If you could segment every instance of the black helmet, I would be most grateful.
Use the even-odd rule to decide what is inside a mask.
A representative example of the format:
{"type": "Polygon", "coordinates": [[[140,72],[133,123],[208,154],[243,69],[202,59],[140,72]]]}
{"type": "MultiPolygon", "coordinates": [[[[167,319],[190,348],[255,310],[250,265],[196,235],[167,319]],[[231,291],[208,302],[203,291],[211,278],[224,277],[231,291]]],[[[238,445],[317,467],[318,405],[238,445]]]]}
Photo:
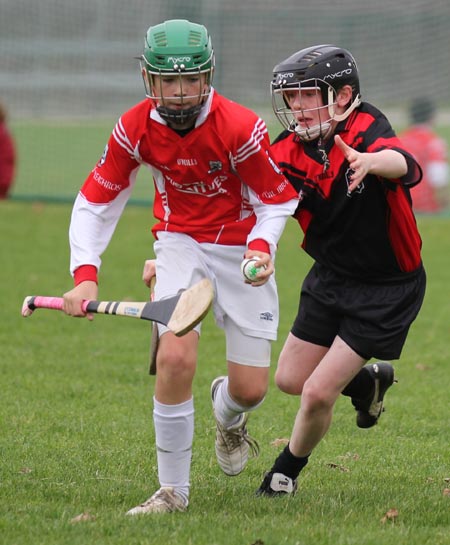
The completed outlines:
{"type": "Polygon", "coordinates": [[[357,66],[354,58],[349,51],[331,44],[326,44],[305,48],[295,53],[274,67],[271,88],[272,100],[274,111],[283,126],[289,130],[294,131],[304,140],[313,140],[320,136],[324,137],[328,131],[332,120],[340,121],[348,117],[353,110],[361,103],[359,76],[357,66]],[[300,128],[292,115],[291,111],[283,97],[283,91],[291,89],[306,89],[313,88],[320,89],[324,105],[328,108],[329,120],[318,126],[305,129],[300,128]],[[350,85],[352,89],[352,102],[344,113],[339,115],[335,113],[335,100],[337,92],[345,85],[350,85]],[[279,100],[280,95],[283,100],[279,100]]]}

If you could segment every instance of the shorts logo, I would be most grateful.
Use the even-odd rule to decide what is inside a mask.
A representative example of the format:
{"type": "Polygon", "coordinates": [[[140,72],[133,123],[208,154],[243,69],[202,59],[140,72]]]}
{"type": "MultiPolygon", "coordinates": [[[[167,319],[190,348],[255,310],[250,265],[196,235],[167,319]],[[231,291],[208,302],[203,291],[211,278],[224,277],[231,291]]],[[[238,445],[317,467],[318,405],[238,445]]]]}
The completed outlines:
{"type": "Polygon", "coordinates": [[[267,311],[265,312],[261,312],[259,317],[260,317],[261,320],[269,321],[273,321],[273,315],[271,312],[267,311]]]}

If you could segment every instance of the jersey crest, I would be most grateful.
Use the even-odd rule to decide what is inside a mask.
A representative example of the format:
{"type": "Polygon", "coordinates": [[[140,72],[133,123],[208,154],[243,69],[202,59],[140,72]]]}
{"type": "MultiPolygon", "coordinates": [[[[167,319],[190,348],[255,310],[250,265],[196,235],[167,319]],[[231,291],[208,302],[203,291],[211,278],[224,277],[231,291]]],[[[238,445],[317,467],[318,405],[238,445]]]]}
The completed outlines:
{"type": "MultiPolygon", "coordinates": [[[[362,183],[352,192],[351,193],[348,188],[347,190],[347,198],[351,198],[353,194],[361,194],[364,189],[364,182],[360,182],[362,183]]],[[[350,168],[348,168],[345,174],[345,178],[347,185],[347,189],[348,187],[349,188],[352,182],[351,177],[354,172],[354,170],[350,168]]]]}

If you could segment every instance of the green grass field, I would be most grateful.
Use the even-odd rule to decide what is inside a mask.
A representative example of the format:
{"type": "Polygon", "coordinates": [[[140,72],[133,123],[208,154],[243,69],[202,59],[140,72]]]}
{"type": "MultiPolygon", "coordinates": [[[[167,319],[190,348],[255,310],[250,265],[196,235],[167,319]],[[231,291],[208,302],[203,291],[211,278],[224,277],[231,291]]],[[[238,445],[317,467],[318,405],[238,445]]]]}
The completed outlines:
{"type": "MultiPolygon", "coordinates": [[[[266,401],[250,420],[250,432],[260,441],[261,453],[240,476],[230,478],[221,473],[214,456],[214,426],[209,397],[210,380],[225,371],[223,335],[209,317],[205,320],[194,388],[196,420],[192,474],[191,504],[188,513],[129,519],[123,513],[149,496],[157,487],[151,405],[154,378],[148,375],[149,326],[146,322],[117,317],[97,316],[93,322],[75,319],[54,311],[41,310],[25,320],[19,313],[24,296],[34,294],[59,295],[72,286],[68,271],[69,253],[67,235],[71,205],[9,201],[0,203],[2,257],[0,328],[1,355],[0,438],[0,544],[5,545],[177,544],[188,545],[450,545],[450,432],[449,274],[450,266],[450,217],[419,217],[429,283],[423,310],[413,325],[401,359],[396,365],[398,382],[387,395],[385,414],[376,428],[362,431],[355,426],[355,413],[346,397],[338,401],[331,430],[316,450],[300,479],[299,493],[293,498],[260,499],[253,494],[280,448],[272,443],[289,436],[298,401],[277,391],[272,379],[266,401]],[[396,518],[383,520],[392,508],[398,511],[396,518]],[[73,522],[79,514],[89,514],[88,521],[73,522]]],[[[102,262],[100,297],[106,299],[147,299],[148,293],[140,278],[144,259],[152,255],[150,229],[151,215],[147,208],[128,206],[102,262]]],[[[274,344],[272,374],[281,345],[296,311],[299,285],[311,262],[298,247],[300,231],[292,219],[283,235],[277,260],[281,313],[279,340],[274,344]]]]}

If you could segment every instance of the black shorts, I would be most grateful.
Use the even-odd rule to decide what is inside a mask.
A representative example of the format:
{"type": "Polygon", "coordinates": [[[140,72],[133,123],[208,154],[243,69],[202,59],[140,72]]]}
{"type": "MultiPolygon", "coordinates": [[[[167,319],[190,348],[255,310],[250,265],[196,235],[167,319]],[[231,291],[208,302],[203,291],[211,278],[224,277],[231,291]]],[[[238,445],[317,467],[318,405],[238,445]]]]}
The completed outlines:
{"type": "Polygon", "coordinates": [[[426,275],[423,269],[416,275],[401,283],[381,284],[367,284],[355,279],[343,276],[315,263],[304,280],[301,292],[298,314],[291,329],[292,334],[302,340],[327,347],[331,346],[336,336],[340,337],[357,353],[366,360],[373,358],[385,360],[399,359],[410,326],[419,312],[425,295],[426,275]]]}

